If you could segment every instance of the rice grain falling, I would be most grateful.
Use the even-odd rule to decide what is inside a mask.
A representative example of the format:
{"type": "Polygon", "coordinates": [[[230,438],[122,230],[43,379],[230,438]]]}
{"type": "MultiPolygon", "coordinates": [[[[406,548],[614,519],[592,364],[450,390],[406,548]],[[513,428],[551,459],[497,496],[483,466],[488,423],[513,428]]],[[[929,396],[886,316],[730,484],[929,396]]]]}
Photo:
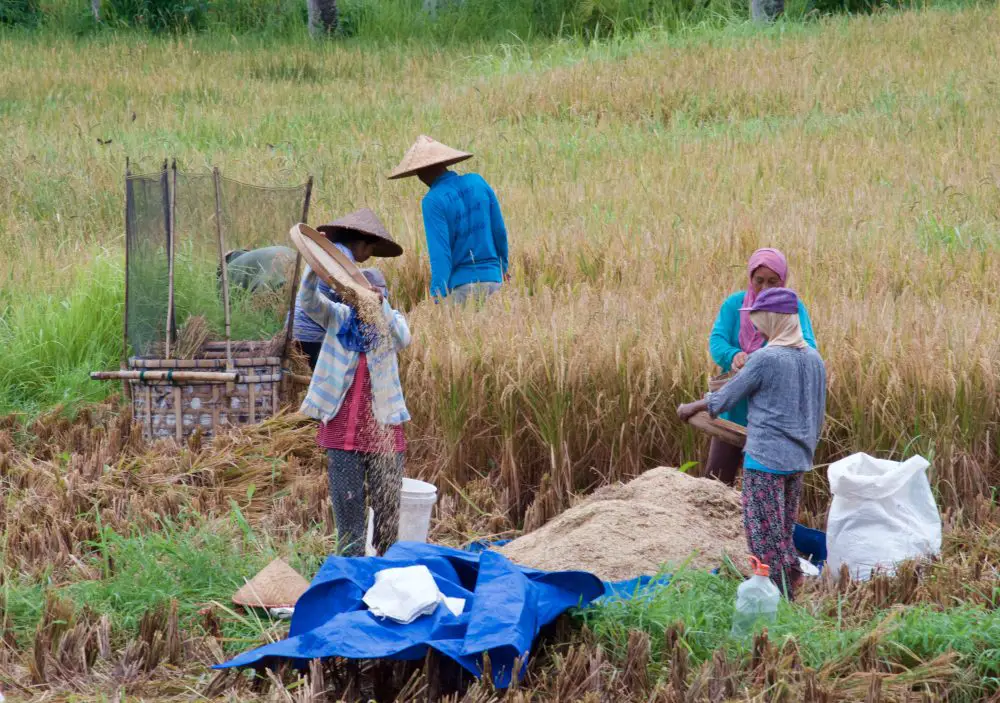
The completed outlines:
{"type": "MultiPolygon", "coordinates": [[[[375,452],[380,458],[372,464],[368,478],[368,503],[378,519],[384,520],[385,527],[381,541],[376,531],[374,548],[381,556],[394,543],[398,532],[401,495],[401,474],[396,463],[395,426],[380,423],[376,417],[375,452]]],[[[395,343],[381,307],[374,311],[369,307],[367,316],[374,326],[376,338],[368,356],[369,360],[386,358],[395,353],[395,343]]],[[[369,363],[368,367],[374,403],[375,388],[385,385],[388,373],[387,364],[369,363]]],[[[364,319],[366,315],[362,311],[359,300],[358,314],[364,319]]]]}

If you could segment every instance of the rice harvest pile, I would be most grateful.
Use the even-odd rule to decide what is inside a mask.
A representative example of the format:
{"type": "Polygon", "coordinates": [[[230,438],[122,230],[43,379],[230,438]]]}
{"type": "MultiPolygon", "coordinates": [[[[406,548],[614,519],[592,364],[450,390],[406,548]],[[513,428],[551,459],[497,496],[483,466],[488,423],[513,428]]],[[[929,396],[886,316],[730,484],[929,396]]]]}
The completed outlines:
{"type": "Polygon", "coordinates": [[[516,563],[549,571],[576,570],[588,571],[607,581],[620,581],[644,575],[654,576],[664,564],[685,564],[694,569],[713,570],[725,556],[742,565],[746,549],[739,492],[718,482],[701,480],[671,468],[661,467],[646,472],[625,484],[603,487],[579,504],[568,509],[542,527],[500,548],[501,553],[516,563]]]}
{"type": "MultiPolygon", "coordinates": [[[[374,209],[407,253],[380,263],[395,307],[405,312],[415,341],[399,358],[409,410],[407,474],[436,483],[441,496],[431,538],[444,544],[511,537],[543,527],[585,494],[650,469],[704,459],[705,439],[676,420],[675,406],[700,394],[715,371],[706,353],[708,331],[723,298],[743,286],[745,258],[759,245],[778,246],[790,257],[791,282],[808,307],[830,375],[827,424],[815,471],[807,479],[802,522],[822,528],[829,499],[824,463],[858,450],[897,459],[917,452],[932,459],[931,477],[947,522],[941,560],[863,584],[816,584],[767,634],[742,644],[726,638],[737,578],[685,572],[654,603],[606,605],[563,621],[509,700],[989,700],[1000,681],[996,580],[1000,518],[991,496],[1000,478],[1000,256],[1000,118],[995,4],[754,27],[740,26],[670,35],[649,31],[628,39],[436,46],[186,36],[162,38],[131,34],[52,40],[0,29],[0,107],[5,139],[0,140],[0,411],[16,413],[0,425],[3,549],[0,688],[7,697],[89,700],[105,697],[187,700],[199,695],[267,700],[350,698],[356,683],[350,668],[314,666],[303,686],[290,671],[272,673],[290,689],[212,675],[209,664],[283,634],[283,625],[232,609],[228,599],[251,573],[279,555],[308,577],[336,547],[315,425],[291,415],[181,450],[143,445],[116,403],[95,405],[111,388],[88,381],[88,371],[117,367],[121,351],[124,160],[149,168],[174,155],[183,169],[216,165],[236,179],[274,184],[316,179],[310,219],[319,223],[362,207],[374,209]],[[388,182],[386,173],[421,131],[477,155],[456,170],[477,170],[496,188],[510,232],[513,282],[479,310],[460,311],[425,301],[429,278],[418,182],[388,182]],[[82,411],[75,420],[39,413],[59,405],[82,411]]],[[[439,690],[432,666],[385,671],[401,701],[439,690]]],[[[493,701],[501,695],[477,685],[452,700],[493,701]]]]}

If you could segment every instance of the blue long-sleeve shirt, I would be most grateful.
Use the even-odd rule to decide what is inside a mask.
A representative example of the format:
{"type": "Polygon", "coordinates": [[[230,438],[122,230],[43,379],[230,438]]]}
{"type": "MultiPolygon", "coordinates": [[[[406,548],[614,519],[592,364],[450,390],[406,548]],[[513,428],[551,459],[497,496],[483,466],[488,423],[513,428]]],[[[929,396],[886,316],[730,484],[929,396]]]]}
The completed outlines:
{"type": "MultiPolygon", "coordinates": [[[[743,306],[744,290],[729,296],[722,305],[711,332],[709,343],[709,349],[712,359],[725,373],[731,370],[733,358],[742,350],[739,343],[740,321],[740,310],[743,306]]],[[[804,341],[814,349],[818,349],[811,321],[805,307],[799,300],[799,315],[804,341]]],[[[719,417],[746,426],[748,413],[747,401],[743,399],[719,417]]]]}
{"type": "Polygon", "coordinates": [[[427,240],[431,271],[430,291],[432,296],[445,297],[456,287],[474,282],[490,282],[501,283],[508,269],[508,248],[507,231],[495,193],[482,177],[473,173],[460,175],[447,170],[432,185],[422,201],[422,210],[427,240]]]}

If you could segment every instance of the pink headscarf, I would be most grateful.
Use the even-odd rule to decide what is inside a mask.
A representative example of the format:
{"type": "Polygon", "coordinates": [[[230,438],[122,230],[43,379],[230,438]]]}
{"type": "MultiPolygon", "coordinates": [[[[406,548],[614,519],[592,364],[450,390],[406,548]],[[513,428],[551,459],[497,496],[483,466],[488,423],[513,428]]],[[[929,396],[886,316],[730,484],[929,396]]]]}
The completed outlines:
{"type": "MultiPolygon", "coordinates": [[[[754,290],[752,278],[755,271],[762,266],[769,268],[779,276],[782,286],[786,286],[788,271],[787,259],[779,250],[771,248],[762,248],[753,253],[749,259],[747,268],[749,285],[743,299],[743,308],[748,308],[752,306],[758,295],[754,290]]],[[[753,325],[747,312],[740,312],[740,320],[739,343],[742,350],[749,354],[759,349],[764,345],[765,339],[753,325]]]]}

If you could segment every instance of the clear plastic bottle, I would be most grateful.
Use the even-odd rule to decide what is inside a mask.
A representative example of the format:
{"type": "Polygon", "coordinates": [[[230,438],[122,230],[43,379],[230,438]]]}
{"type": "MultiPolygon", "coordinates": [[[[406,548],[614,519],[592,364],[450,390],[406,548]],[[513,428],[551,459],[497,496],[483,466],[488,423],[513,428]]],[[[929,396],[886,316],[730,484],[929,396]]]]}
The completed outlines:
{"type": "Polygon", "coordinates": [[[760,562],[756,557],[751,556],[750,561],[754,574],[738,587],[731,634],[735,637],[744,637],[752,632],[758,620],[774,621],[781,595],[779,590],[769,577],[769,566],[760,562]]]}

